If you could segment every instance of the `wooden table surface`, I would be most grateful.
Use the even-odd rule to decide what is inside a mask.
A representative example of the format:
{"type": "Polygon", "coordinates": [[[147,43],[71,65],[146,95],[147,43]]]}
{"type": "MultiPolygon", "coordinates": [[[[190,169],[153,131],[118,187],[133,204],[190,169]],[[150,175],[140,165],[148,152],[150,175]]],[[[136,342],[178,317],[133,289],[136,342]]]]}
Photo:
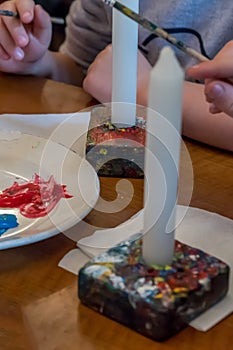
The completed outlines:
{"type": "MultiPolygon", "coordinates": [[[[61,233],[54,237],[31,245],[0,251],[0,350],[20,350],[24,349],[47,350],[71,350],[75,349],[90,350],[135,350],[139,349],[168,350],[195,350],[223,350],[232,348],[233,332],[233,314],[227,318],[208,332],[203,333],[188,327],[172,338],[162,343],[155,342],[81,305],[77,297],[77,277],[57,266],[60,259],[71,249],[75,247],[75,243],[61,233]]],[[[76,87],[41,79],[28,77],[0,76],[0,113],[62,113],[78,111],[94,103],[91,97],[76,87]]],[[[233,219],[233,165],[232,154],[202,145],[189,140],[184,140],[191,158],[194,177],[194,184],[190,205],[218,213],[233,219]]],[[[125,220],[142,208],[143,180],[137,179],[132,181],[134,188],[134,195],[132,201],[122,212],[115,214],[102,214],[96,210],[92,211],[85,220],[89,224],[98,226],[105,225],[113,226],[125,220]]],[[[179,204],[185,204],[193,182],[188,178],[186,160],[181,157],[181,171],[179,187],[179,204]]],[[[108,200],[112,200],[116,197],[115,186],[119,179],[107,178],[101,178],[101,197],[108,200]]]]}

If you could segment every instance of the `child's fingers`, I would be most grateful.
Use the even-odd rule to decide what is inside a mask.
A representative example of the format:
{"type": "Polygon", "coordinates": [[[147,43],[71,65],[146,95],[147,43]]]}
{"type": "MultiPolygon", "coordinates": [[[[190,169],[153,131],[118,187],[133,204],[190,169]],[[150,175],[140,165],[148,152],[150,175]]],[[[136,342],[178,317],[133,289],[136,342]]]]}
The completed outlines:
{"type": "Polygon", "coordinates": [[[15,43],[14,39],[11,34],[6,27],[4,23],[3,23],[0,18],[0,42],[2,49],[5,53],[11,57],[12,57],[17,60],[19,60],[23,59],[24,55],[24,53],[23,51],[17,43],[15,43]]]}
{"type": "MultiPolygon", "coordinates": [[[[0,31],[7,31],[9,35],[12,39],[16,46],[23,47],[25,47],[28,43],[29,39],[27,33],[21,20],[21,18],[6,16],[1,16],[0,19],[0,31]]],[[[15,12],[19,12],[15,6],[16,2],[12,1],[8,2],[4,3],[0,8],[4,7],[4,9],[15,12]]],[[[33,11],[31,17],[33,18],[33,11]]],[[[28,0],[26,0],[27,3],[28,0]]],[[[4,45],[5,47],[5,42],[4,45]]]]}
{"type": "Polygon", "coordinates": [[[205,88],[205,92],[206,98],[208,102],[212,103],[212,105],[210,109],[211,113],[218,113],[215,111],[222,111],[228,114],[228,115],[233,116],[233,86],[229,84],[222,81],[211,81],[206,84],[205,88]]]}

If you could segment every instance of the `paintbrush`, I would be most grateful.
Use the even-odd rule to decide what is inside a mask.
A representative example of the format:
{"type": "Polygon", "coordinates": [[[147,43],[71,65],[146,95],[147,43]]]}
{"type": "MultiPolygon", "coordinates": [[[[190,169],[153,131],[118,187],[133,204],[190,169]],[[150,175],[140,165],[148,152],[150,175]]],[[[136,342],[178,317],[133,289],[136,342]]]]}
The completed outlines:
{"type": "MultiPolygon", "coordinates": [[[[192,48],[187,46],[185,43],[179,40],[172,36],[163,29],[154,24],[154,23],[139,15],[130,9],[119,2],[114,0],[102,0],[103,2],[112,7],[120,11],[120,12],[136,22],[153,33],[160,37],[164,39],[182,51],[191,56],[195,58],[199,61],[201,62],[210,61],[207,57],[203,55],[199,52],[192,48]]],[[[233,84],[233,79],[231,78],[228,78],[224,79],[220,79],[230,84],[233,84]]]]}
{"type": "MultiPolygon", "coordinates": [[[[6,10],[0,10],[0,16],[4,16],[13,17],[19,18],[19,14],[17,12],[6,10]]],[[[52,23],[55,24],[61,25],[65,25],[65,19],[58,17],[50,17],[52,23]]]]}
{"type": "Polygon", "coordinates": [[[164,30],[165,29],[160,28],[152,22],[141,16],[130,9],[119,2],[114,0],[102,0],[103,2],[112,7],[113,7],[118,10],[123,14],[130,18],[147,29],[151,32],[164,39],[182,51],[191,56],[195,58],[200,62],[209,61],[209,59],[197,51],[187,46],[186,44],[172,36],[164,30]]]}

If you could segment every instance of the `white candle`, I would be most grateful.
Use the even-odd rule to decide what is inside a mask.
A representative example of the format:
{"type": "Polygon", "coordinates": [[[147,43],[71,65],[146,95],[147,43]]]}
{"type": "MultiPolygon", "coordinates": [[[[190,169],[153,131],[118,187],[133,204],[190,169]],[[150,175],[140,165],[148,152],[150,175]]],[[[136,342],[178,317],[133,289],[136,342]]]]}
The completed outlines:
{"type": "Polygon", "coordinates": [[[151,71],[149,93],[149,107],[147,115],[147,137],[145,155],[144,219],[143,256],[147,264],[155,264],[166,265],[171,263],[173,258],[174,250],[175,221],[177,193],[178,189],[178,172],[179,166],[180,144],[181,140],[180,136],[182,107],[182,97],[184,73],[179,64],[171,47],[165,47],[161,52],[158,61],[151,71]]]}
{"type": "MultiPolygon", "coordinates": [[[[138,24],[115,9],[113,9],[112,40],[113,55],[112,66],[112,102],[114,102],[112,106],[112,123],[120,125],[135,125],[136,117],[136,102],[137,80],[137,61],[138,39],[138,24]]],[[[139,9],[139,0],[122,0],[121,3],[138,13],[139,9]]]]}

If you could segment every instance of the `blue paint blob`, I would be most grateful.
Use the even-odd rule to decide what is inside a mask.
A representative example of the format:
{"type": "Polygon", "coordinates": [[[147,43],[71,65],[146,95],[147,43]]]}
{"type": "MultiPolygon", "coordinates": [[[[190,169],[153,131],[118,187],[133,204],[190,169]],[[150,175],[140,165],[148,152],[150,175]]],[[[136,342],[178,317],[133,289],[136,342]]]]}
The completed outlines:
{"type": "Polygon", "coordinates": [[[13,214],[0,214],[0,236],[6,232],[7,230],[18,226],[20,224],[18,224],[16,216],[13,214]]]}

